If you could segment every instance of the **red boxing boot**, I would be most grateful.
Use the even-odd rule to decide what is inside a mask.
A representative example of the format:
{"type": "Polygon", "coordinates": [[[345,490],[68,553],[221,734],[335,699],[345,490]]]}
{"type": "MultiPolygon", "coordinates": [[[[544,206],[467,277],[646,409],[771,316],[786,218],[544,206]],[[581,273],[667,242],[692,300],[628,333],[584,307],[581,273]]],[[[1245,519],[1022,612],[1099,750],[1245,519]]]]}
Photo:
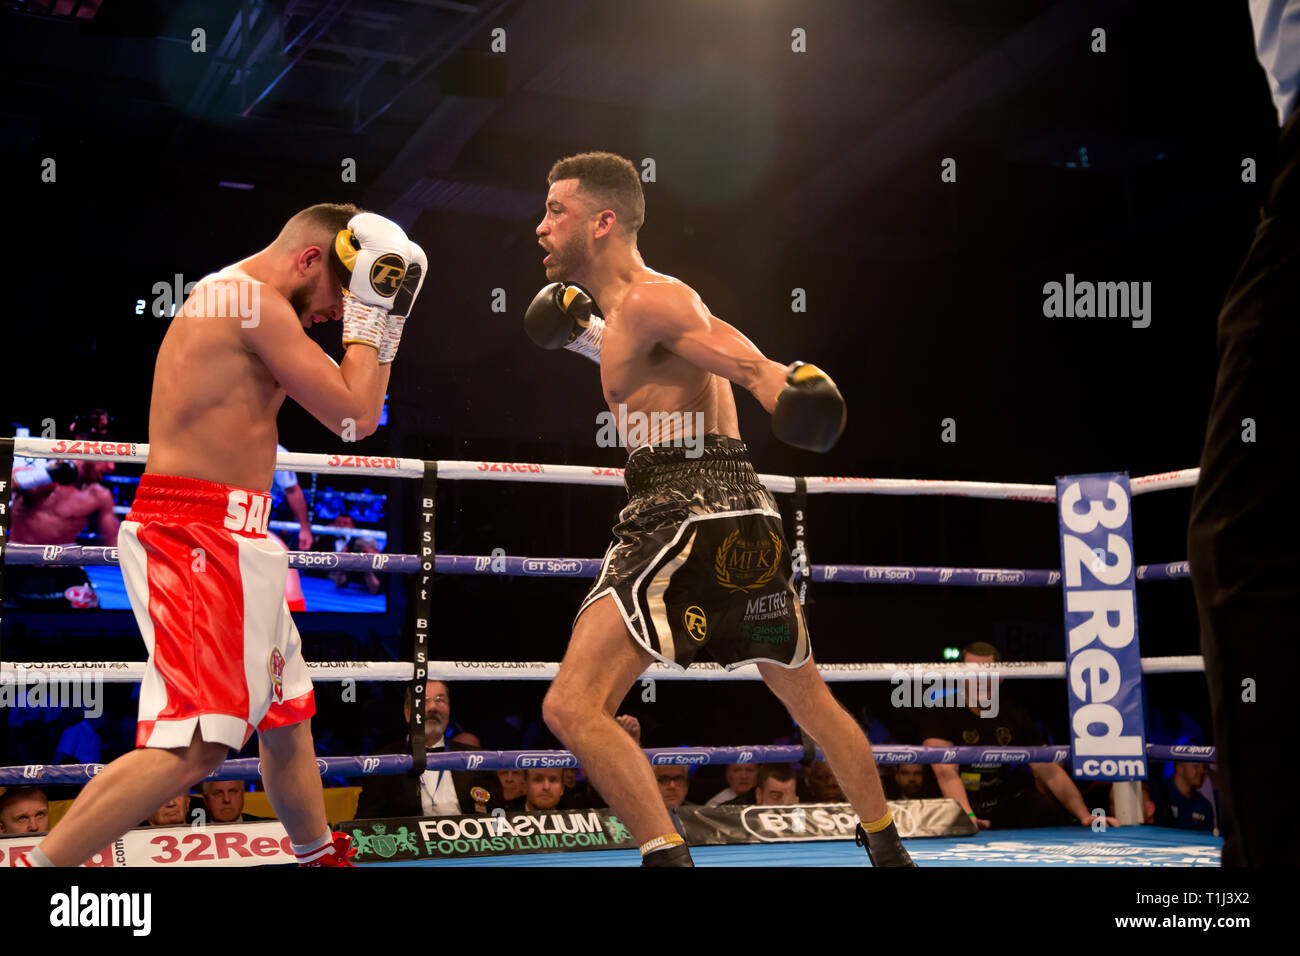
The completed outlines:
{"type": "Polygon", "coordinates": [[[350,835],[338,832],[332,832],[333,842],[313,851],[298,856],[299,866],[304,867],[334,867],[341,866],[352,867],[356,866],[350,859],[357,853],[350,835]]]}

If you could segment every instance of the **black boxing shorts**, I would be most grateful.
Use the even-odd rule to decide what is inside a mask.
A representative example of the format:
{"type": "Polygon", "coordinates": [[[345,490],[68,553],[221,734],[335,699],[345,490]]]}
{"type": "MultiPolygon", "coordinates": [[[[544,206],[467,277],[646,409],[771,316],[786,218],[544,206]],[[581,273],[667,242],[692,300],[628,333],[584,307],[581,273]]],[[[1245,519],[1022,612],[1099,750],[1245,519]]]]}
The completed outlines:
{"type": "Polygon", "coordinates": [[[775,499],[757,477],[741,441],[710,433],[698,457],[687,457],[692,449],[664,445],[640,447],[630,456],[624,475],[630,502],[621,512],[599,574],[578,613],[606,594],[613,595],[632,638],[659,660],[684,668],[699,656],[730,668],[763,660],[792,668],[807,662],[811,652],[803,612],[791,583],[792,562],[775,499]]]}

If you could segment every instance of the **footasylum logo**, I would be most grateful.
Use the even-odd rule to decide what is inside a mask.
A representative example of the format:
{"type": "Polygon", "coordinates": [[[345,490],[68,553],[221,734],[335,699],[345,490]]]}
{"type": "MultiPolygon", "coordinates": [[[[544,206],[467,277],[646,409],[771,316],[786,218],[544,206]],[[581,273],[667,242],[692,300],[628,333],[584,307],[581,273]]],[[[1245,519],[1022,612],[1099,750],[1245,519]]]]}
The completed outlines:
{"type": "Polygon", "coordinates": [[[151,931],[151,894],[147,892],[109,893],[81,892],[77,885],[73,885],[68,893],[56,893],[51,898],[50,926],[68,928],[96,927],[100,928],[121,927],[131,928],[134,936],[148,936],[151,931]]]}

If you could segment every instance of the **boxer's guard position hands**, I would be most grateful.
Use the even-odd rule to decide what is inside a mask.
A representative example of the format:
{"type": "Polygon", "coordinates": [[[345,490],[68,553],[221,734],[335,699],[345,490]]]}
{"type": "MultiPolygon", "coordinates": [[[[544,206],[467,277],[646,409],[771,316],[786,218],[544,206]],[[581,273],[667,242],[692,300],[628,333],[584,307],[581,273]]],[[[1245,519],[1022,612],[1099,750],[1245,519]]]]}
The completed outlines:
{"type": "Polygon", "coordinates": [[[158,351],[150,412],[150,454],[136,497],[119,536],[122,573],[149,655],[140,695],[136,750],[112,762],[87,785],[64,817],[24,864],[77,866],[156,810],[166,799],[210,774],[257,730],[265,790],[303,866],[351,866],[351,838],[329,830],[310,729],[315,702],[297,631],[283,597],[288,555],[267,538],[271,483],[276,457],[276,414],[287,395],[345,440],[356,440],[375,431],[404,321],[424,279],[425,257],[394,222],[348,205],[319,204],[291,217],[271,246],[201,281],[172,322],[158,351]],[[340,366],[304,333],[312,324],[341,317],[346,351],[340,366]]]}
{"type": "Polygon", "coordinates": [[[561,667],[543,702],[544,718],[640,842],[644,865],[691,866],[691,856],[663,803],[646,757],[613,718],[626,693],[653,659],[685,668],[702,649],[727,668],[755,661],[767,685],[825,752],[837,779],[862,822],[857,835],[875,866],[914,866],[894,827],[867,738],[853,718],[836,702],[813,663],[803,614],[790,582],[791,560],[775,499],[759,481],[739,436],[731,382],[748,389],[772,415],[774,433],[789,444],[816,451],[829,450],[845,427],[846,405],[828,375],[800,362],[787,367],[766,359],[748,339],[711,313],[690,286],[645,267],[635,242],[645,211],[639,176],[631,162],[609,153],[589,153],[562,160],[551,169],[545,216],[536,229],[550,285],[541,290],[525,314],[526,332],[542,348],[572,350],[598,362],[605,399],[616,422],[650,422],[642,445],[631,451],[624,475],[629,495],[596,583],[580,608],[561,667]]]}

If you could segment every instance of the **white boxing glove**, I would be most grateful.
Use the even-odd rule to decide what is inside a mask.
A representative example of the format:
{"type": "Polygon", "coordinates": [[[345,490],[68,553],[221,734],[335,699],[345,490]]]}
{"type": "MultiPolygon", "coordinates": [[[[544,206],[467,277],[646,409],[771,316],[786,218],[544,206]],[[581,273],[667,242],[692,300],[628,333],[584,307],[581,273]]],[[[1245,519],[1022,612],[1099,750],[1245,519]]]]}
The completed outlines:
{"type": "Polygon", "coordinates": [[[375,213],[360,213],[349,220],[348,227],[337,234],[333,248],[333,257],[345,287],[343,345],[360,343],[379,349],[382,343],[387,315],[403,285],[408,265],[411,243],[399,225],[375,213]]]}
{"type": "Polygon", "coordinates": [[[418,244],[411,242],[410,244],[406,274],[393,305],[386,318],[383,338],[380,345],[378,361],[382,364],[392,362],[397,352],[405,322],[422,287],[427,269],[427,256],[418,244]]]}

